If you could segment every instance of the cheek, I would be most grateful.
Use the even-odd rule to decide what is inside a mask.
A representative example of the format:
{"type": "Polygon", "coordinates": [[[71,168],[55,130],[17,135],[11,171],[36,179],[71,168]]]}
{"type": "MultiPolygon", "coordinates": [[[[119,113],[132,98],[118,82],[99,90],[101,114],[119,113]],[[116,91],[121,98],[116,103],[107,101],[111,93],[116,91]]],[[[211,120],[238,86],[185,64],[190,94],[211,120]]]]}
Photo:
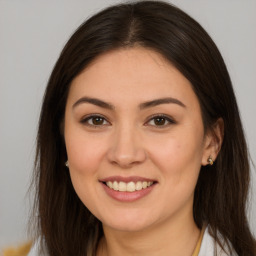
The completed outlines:
{"type": "Polygon", "coordinates": [[[161,173],[160,180],[163,189],[161,198],[159,198],[159,204],[164,207],[164,211],[168,216],[169,212],[174,212],[188,205],[190,210],[192,208],[194,191],[197,181],[201,166],[202,148],[201,144],[199,142],[203,139],[196,136],[179,136],[176,133],[176,136],[171,136],[155,143],[155,147],[151,149],[150,156],[155,166],[157,166],[161,173]]]}
{"type": "Polygon", "coordinates": [[[193,179],[193,183],[196,180],[200,170],[203,151],[203,133],[197,132],[199,133],[195,133],[191,132],[180,131],[172,135],[168,135],[159,139],[159,136],[154,142],[153,140],[154,147],[150,147],[149,153],[152,160],[156,166],[158,166],[164,176],[168,177],[171,179],[166,179],[175,184],[183,182],[186,183],[193,179]]]}
{"type": "Polygon", "coordinates": [[[98,171],[104,155],[104,148],[102,143],[91,136],[84,136],[84,132],[73,132],[71,136],[66,135],[66,145],[69,163],[69,169],[72,183],[76,193],[85,206],[89,209],[93,211],[98,192],[95,188],[95,184],[98,183],[98,171]]]}
{"type": "Polygon", "coordinates": [[[98,139],[93,136],[85,136],[84,131],[67,131],[65,139],[68,158],[71,169],[75,170],[78,174],[83,175],[89,175],[95,172],[102,159],[104,155],[104,147],[102,141],[98,139]]]}

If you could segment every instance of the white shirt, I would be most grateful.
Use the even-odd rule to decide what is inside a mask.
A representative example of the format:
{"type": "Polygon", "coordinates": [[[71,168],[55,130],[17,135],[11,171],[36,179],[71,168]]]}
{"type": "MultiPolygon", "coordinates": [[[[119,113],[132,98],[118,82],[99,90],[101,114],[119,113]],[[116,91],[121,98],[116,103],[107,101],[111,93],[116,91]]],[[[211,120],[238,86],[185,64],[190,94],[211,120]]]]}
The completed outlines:
{"type": "Polygon", "coordinates": [[[233,252],[231,253],[233,254],[228,254],[224,252],[221,248],[216,242],[213,237],[209,234],[209,231],[208,226],[205,230],[205,232],[202,241],[200,250],[198,256],[215,256],[215,245],[216,247],[217,253],[216,255],[219,256],[237,256],[237,254],[233,252]]]}

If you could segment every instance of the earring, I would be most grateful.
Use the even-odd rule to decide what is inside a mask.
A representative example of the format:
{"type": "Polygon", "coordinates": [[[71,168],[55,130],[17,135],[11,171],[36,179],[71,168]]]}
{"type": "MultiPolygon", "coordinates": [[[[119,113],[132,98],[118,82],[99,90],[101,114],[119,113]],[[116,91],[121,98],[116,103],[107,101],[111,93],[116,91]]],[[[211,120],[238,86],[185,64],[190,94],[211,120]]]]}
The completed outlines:
{"type": "Polygon", "coordinates": [[[211,156],[210,155],[207,161],[211,166],[212,164],[213,166],[214,162],[211,156]]]}
{"type": "Polygon", "coordinates": [[[69,168],[69,164],[68,159],[65,163],[65,165],[68,169],[69,168]]]}

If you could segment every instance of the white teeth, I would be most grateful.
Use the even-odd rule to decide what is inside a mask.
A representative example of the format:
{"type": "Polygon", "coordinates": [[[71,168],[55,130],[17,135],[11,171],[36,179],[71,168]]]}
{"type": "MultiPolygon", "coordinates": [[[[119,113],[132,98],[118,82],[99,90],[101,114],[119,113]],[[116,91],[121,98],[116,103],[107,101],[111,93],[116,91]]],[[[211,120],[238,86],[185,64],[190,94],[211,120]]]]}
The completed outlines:
{"type": "Polygon", "coordinates": [[[111,181],[108,181],[107,184],[108,187],[113,188],[113,185],[111,181]]]}
{"type": "Polygon", "coordinates": [[[114,181],[113,184],[113,188],[114,190],[118,190],[119,188],[118,182],[116,181],[114,181]]]}
{"type": "Polygon", "coordinates": [[[119,182],[119,189],[117,190],[125,192],[126,190],[126,183],[122,182],[119,182]]]}
{"type": "Polygon", "coordinates": [[[135,190],[138,191],[146,188],[152,185],[154,183],[152,182],[142,181],[144,182],[139,181],[135,183],[136,182],[129,182],[127,183],[123,182],[119,182],[115,181],[113,182],[109,181],[105,183],[110,188],[116,190],[114,191],[129,192],[134,192],[135,190]]]}
{"type": "Polygon", "coordinates": [[[143,181],[142,186],[144,190],[147,186],[147,182],[145,181],[143,181]]]}
{"type": "Polygon", "coordinates": [[[134,192],[135,190],[135,183],[133,182],[129,182],[126,187],[126,190],[130,192],[134,192]]]}
{"type": "Polygon", "coordinates": [[[137,182],[135,188],[136,186],[136,190],[141,190],[142,188],[142,182],[138,181],[140,182],[137,182]]]}

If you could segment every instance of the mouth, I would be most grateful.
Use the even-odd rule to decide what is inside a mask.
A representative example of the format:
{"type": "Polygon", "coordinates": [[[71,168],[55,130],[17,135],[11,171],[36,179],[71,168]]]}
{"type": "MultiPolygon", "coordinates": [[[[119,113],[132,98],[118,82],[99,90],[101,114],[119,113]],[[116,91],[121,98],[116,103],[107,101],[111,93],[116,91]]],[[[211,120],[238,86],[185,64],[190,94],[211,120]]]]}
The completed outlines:
{"type": "Polygon", "coordinates": [[[100,180],[98,180],[102,183],[103,187],[113,195],[117,195],[126,194],[126,196],[131,195],[131,196],[137,194],[137,195],[146,193],[146,191],[151,191],[154,186],[158,183],[156,180],[150,179],[143,177],[133,176],[127,177],[117,176],[113,176],[100,180]]]}
{"type": "Polygon", "coordinates": [[[158,182],[154,180],[136,176],[128,177],[114,176],[101,180],[99,180],[103,187],[106,193],[111,197],[116,200],[124,202],[131,202],[139,199],[144,197],[150,193],[158,182]]]}
{"type": "Polygon", "coordinates": [[[116,181],[111,181],[103,182],[107,187],[116,191],[123,192],[131,192],[140,191],[149,187],[153,185],[155,183],[152,181],[142,181],[132,182],[134,181],[126,182],[120,181],[114,180],[116,181]]]}

